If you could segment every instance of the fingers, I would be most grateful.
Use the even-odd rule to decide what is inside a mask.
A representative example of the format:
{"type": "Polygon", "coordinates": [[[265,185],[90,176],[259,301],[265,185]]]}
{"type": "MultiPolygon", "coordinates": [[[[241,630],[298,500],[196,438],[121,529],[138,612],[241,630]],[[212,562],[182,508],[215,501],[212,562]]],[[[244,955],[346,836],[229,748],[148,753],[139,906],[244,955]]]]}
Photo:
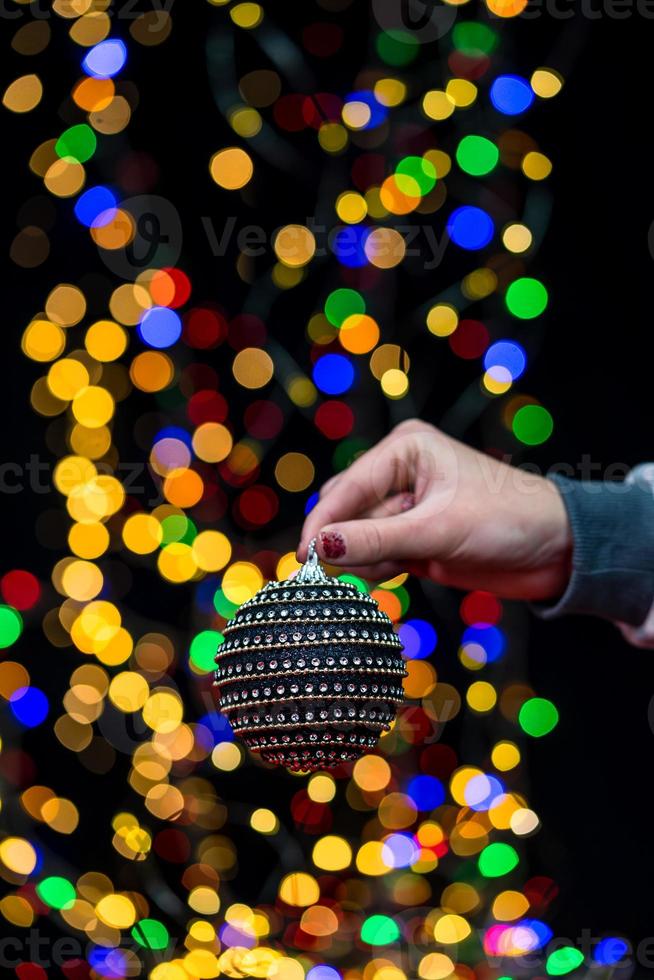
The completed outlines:
{"type": "Polygon", "coordinates": [[[405,513],[412,509],[415,505],[415,497],[413,493],[401,493],[390,497],[383,501],[378,505],[371,508],[362,515],[362,517],[374,519],[394,516],[398,514],[405,513]]]}
{"type": "Polygon", "coordinates": [[[341,570],[371,582],[378,583],[394,578],[408,569],[395,562],[383,562],[375,565],[353,566],[347,566],[341,570]]]}
{"type": "Polygon", "coordinates": [[[403,483],[407,490],[410,476],[406,457],[408,452],[405,441],[389,437],[372,450],[360,457],[345,471],[334,480],[307,517],[303,529],[297,554],[300,561],[305,559],[309,541],[326,525],[355,518],[368,509],[379,505],[391,489],[400,489],[403,483]]]}
{"type": "Polygon", "coordinates": [[[420,559],[425,557],[425,523],[410,512],[386,518],[373,518],[330,524],[322,528],[317,540],[317,551],[321,558],[339,566],[362,566],[377,565],[387,561],[400,564],[403,559],[420,559]]]}

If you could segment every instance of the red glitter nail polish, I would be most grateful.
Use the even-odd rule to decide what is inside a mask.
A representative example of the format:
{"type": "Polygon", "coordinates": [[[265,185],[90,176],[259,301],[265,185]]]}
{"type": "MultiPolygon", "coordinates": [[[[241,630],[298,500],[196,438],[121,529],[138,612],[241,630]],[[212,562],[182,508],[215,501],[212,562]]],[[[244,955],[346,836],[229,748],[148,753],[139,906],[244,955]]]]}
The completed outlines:
{"type": "Polygon", "coordinates": [[[413,494],[409,493],[404,495],[401,506],[402,512],[407,511],[413,508],[415,504],[415,498],[413,494]]]}
{"type": "Polygon", "coordinates": [[[328,559],[336,559],[342,557],[346,552],[346,548],[344,540],[342,536],[339,532],[321,532],[320,537],[323,552],[328,559]]]}

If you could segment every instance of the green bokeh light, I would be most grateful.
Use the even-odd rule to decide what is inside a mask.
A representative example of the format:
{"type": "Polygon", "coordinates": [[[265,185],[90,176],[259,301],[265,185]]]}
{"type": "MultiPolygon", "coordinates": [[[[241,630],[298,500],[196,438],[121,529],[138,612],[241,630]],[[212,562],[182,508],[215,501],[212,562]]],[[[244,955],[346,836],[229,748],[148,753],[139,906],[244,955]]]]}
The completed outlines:
{"type": "Polygon", "coordinates": [[[333,326],[340,327],[347,317],[356,314],[363,314],[366,310],[365,301],[358,291],[347,288],[340,288],[333,291],[327,298],[324,309],[326,318],[333,326]]]}
{"type": "Polygon", "coordinates": [[[218,646],[223,642],[224,638],[222,634],[218,631],[212,630],[206,630],[197,634],[191,642],[189,654],[191,662],[199,669],[206,672],[209,672],[215,669],[215,658],[218,646]]]}
{"type": "Polygon", "coordinates": [[[337,577],[339,581],[353,585],[362,593],[368,593],[369,589],[365,581],[357,576],[347,573],[345,573],[337,577]]]}
{"type": "Polygon", "coordinates": [[[521,319],[532,319],[542,314],[548,305],[548,293],[544,285],[539,280],[529,277],[521,277],[512,282],[507,290],[505,300],[509,312],[521,319]]]}
{"type": "Polygon", "coordinates": [[[197,528],[194,523],[183,514],[170,514],[161,520],[162,536],[162,547],[171,543],[182,543],[191,545],[197,535],[197,528]]]}
{"type": "Polygon", "coordinates": [[[512,423],[512,430],[517,439],[526,445],[539,445],[546,441],[552,433],[554,425],[552,416],[542,405],[523,405],[515,414],[512,423]]]}
{"type": "Polygon", "coordinates": [[[518,852],[510,845],[502,842],[496,842],[486,846],[479,856],[478,863],[479,870],[484,877],[493,878],[502,876],[510,872],[519,864],[518,852]]]}
{"type": "Polygon", "coordinates": [[[222,589],[218,589],[214,595],[213,602],[216,611],[226,619],[232,619],[239,607],[238,604],[232,603],[225,595],[222,589]]]}
{"type": "Polygon", "coordinates": [[[546,971],[551,976],[560,976],[568,974],[579,967],[584,962],[584,954],[576,948],[567,946],[553,951],[548,957],[546,963],[546,971]]]}
{"type": "Polygon", "coordinates": [[[74,886],[67,879],[57,876],[52,876],[42,880],[36,887],[38,897],[46,904],[53,908],[61,910],[71,908],[76,899],[76,894],[74,886]]]}
{"type": "Polygon", "coordinates": [[[383,915],[373,915],[364,922],[361,931],[361,939],[368,944],[373,946],[386,945],[397,941],[400,936],[400,931],[395,921],[390,917],[383,915]]]}
{"type": "Polygon", "coordinates": [[[521,727],[527,734],[536,737],[541,737],[552,731],[559,722],[559,714],[555,705],[547,699],[535,697],[530,699],[523,704],[519,712],[518,720],[521,727]]]}
{"type": "Polygon", "coordinates": [[[497,146],[490,140],[485,137],[471,134],[464,137],[460,142],[456,151],[456,160],[463,171],[473,176],[484,176],[491,172],[497,164],[499,159],[499,151],[497,146]]]}
{"type": "Polygon", "coordinates": [[[453,40],[456,48],[470,57],[476,57],[489,54],[494,50],[498,42],[498,34],[486,24],[469,21],[464,21],[455,25],[453,32],[453,40]]]}
{"type": "Polygon", "coordinates": [[[12,645],[21,635],[23,628],[23,621],[19,612],[11,606],[5,605],[0,605],[0,649],[4,649],[12,645]]]}
{"type": "Polygon", "coordinates": [[[358,437],[353,437],[342,440],[338,445],[333,454],[332,460],[335,471],[340,472],[348,467],[360,454],[368,449],[370,445],[368,440],[358,437]]]}
{"type": "Polygon", "coordinates": [[[131,933],[132,937],[138,944],[144,948],[154,950],[162,950],[167,948],[170,941],[170,937],[167,929],[160,921],[153,919],[142,919],[132,928],[131,933]]]}
{"type": "Polygon", "coordinates": [[[418,156],[407,156],[400,161],[396,168],[397,185],[403,193],[415,196],[417,189],[420,194],[424,196],[432,190],[436,183],[437,176],[435,167],[430,161],[418,156]]]}
{"type": "Polygon", "coordinates": [[[378,34],[376,41],[376,47],[378,55],[386,64],[398,67],[407,65],[414,61],[420,50],[420,44],[412,34],[398,29],[378,34]]]}
{"type": "Polygon", "coordinates": [[[81,163],[88,161],[93,155],[97,147],[97,138],[92,128],[85,124],[80,124],[69,128],[58,139],[55,146],[55,151],[60,158],[68,158],[81,163]]]}

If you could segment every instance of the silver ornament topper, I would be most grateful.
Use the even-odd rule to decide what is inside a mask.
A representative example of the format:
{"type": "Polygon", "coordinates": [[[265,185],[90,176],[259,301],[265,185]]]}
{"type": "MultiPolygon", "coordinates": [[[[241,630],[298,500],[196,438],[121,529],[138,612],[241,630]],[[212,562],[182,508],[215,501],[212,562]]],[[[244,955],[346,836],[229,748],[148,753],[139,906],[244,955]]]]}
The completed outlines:
{"type": "Polygon", "coordinates": [[[319,558],[315,549],[316,541],[314,537],[309,544],[307,559],[295,576],[294,581],[298,583],[309,584],[322,584],[327,583],[329,579],[319,562],[319,558]]]}

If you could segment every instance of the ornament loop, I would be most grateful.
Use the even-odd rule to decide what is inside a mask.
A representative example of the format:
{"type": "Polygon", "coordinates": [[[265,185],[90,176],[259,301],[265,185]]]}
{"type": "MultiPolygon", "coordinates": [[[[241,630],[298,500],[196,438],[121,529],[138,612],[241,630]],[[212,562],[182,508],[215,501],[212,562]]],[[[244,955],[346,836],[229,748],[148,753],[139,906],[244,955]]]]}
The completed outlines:
{"type": "Polygon", "coordinates": [[[328,582],[328,578],[321,566],[315,549],[316,539],[314,538],[309,544],[308,549],[308,553],[306,561],[295,577],[295,581],[299,583],[307,583],[311,584],[328,582]]]}

